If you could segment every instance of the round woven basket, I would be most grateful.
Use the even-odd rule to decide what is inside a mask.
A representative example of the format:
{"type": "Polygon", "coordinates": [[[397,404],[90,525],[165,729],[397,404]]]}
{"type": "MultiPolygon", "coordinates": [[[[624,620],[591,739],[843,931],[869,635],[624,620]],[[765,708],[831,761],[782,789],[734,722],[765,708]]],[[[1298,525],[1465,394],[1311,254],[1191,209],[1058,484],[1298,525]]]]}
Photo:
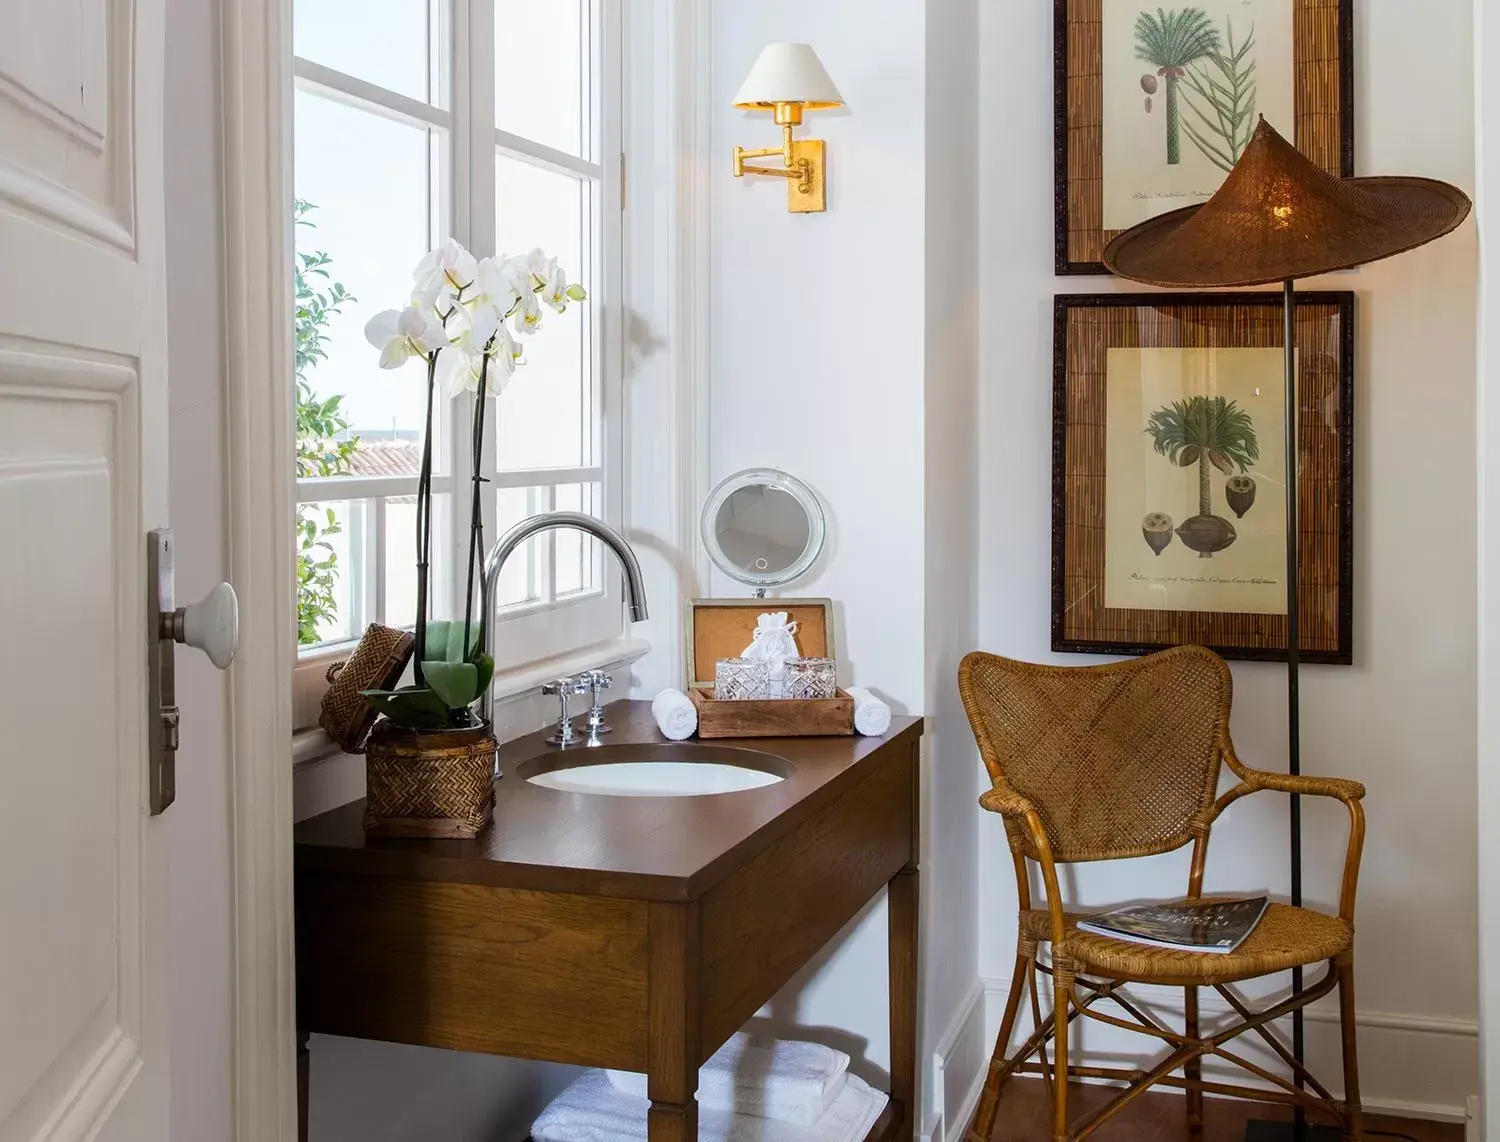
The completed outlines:
{"type": "Polygon", "coordinates": [[[472,837],[490,823],[494,803],[492,769],[497,745],[488,723],[468,729],[418,730],[400,727],[382,718],[374,727],[366,745],[367,796],[363,828],[372,835],[396,837],[472,837]]]}

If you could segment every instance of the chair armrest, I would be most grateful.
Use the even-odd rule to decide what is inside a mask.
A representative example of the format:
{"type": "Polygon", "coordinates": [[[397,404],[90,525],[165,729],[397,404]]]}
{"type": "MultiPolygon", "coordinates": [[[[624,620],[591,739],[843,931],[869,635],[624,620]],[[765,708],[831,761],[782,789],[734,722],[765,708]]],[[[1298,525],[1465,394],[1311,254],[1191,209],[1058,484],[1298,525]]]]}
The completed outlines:
{"type": "Polygon", "coordinates": [[[1213,805],[1211,820],[1216,820],[1229,806],[1242,797],[1264,790],[1299,795],[1328,797],[1342,802],[1350,813],[1350,827],[1340,894],[1339,913],[1343,920],[1352,924],[1365,829],[1364,813],[1361,802],[1366,792],[1365,787],[1357,781],[1342,778],[1274,773],[1245,767],[1231,751],[1228,758],[1231,768],[1240,779],[1240,783],[1220,796],[1213,805]]]}
{"type": "Polygon", "coordinates": [[[1240,778],[1255,791],[1263,789],[1294,794],[1331,797],[1347,804],[1360,801],[1366,794],[1364,785],[1354,780],[1332,777],[1282,774],[1246,768],[1240,778]]]}
{"type": "Polygon", "coordinates": [[[1030,801],[1002,780],[996,780],[991,789],[980,795],[979,804],[988,811],[998,813],[1006,817],[1024,818],[1035,810],[1030,801]]]}
{"type": "Polygon", "coordinates": [[[1000,814],[1006,819],[1007,833],[1010,838],[1013,856],[1017,863],[1018,876],[1023,878],[1022,907],[1030,907],[1024,886],[1022,835],[1029,836],[1034,856],[1041,870],[1052,931],[1053,949],[1063,949],[1066,926],[1066,920],[1054,861],[1044,824],[1034,805],[1001,777],[994,777],[991,789],[980,795],[979,804],[986,810],[1000,814]]]}

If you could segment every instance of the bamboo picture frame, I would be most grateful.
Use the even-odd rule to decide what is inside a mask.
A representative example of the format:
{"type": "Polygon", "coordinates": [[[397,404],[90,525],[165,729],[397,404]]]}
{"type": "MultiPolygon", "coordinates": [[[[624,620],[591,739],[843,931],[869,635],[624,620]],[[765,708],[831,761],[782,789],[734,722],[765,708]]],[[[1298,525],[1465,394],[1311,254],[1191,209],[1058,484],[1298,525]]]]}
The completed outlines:
{"type": "MultiPolygon", "coordinates": [[[[1108,274],[1102,258],[1105,247],[1124,228],[1106,229],[1106,131],[1105,0],[1054,0],[1054,58],[1055,270],[1058,275],[1108,274]]],[[[1264,91],[1257,108],[1253,87],[1240,128],[1246,138],[1260,110],[1310,158],[1331,173],[1346,178],[1354,176],[1353,0],[1289,0],[1293,12],[1289,39],[1293,58],[1261,58],[1262,77],[1273,63],[1280,67],[1283,115],[1264,106],[1273,102],[1264,91]]],[[[1209,61],[1184,68],[1153,69],[1150,63],[1140,63],[1140,81],[1151,94],[1135,89],[1132,96],[1154,110],[1156,122],[1168,117],[1167,98],[1177,101],[1178,77],[1194,71],[1205,84],[1222,77],[1209,61]]],[[[1156,210],[1196,204],[1215,183],[1156,210]]],[[[1173,120],[1182,120],[1184,132],[1198,122],[1192,111],[1170,108],[1173,120]]],[[[1195,0],[1177,0],[1168,17],[1193,9],[1195,0]]],[[[1112,147],[1135,147],[1112,129],[1112,147]]],[[[1124,93],[1116,92],[1110,107],[1121,108],[1124,93]]],[[[1115,45],[1111,67],[1124,57],[1115,45]]],[[[1191,154],[1192,146],[1181,143],[1182,152],[1191,154]]],[[[1221,40],[1221,58],[1229,53],[1221,40]]],[[[1219,0],[1199,0],[1210,6],[1219,0]]]]}
{"type": "MultiPolygon", "coordinates": [[[[1054,651],[1136,655],[1186,643],[1206,646],[1227,658],[1286,661],[1285,567],[1284,434],[1276,408],[1284,402],[1284,384],[1276,379],[1283,346],[1283,316],[1279,292],[1060,294],[1054,304],[1054,354],[1051,644],[1054,651]],[[1155,389],[1148,398],[1133,393],[1147,386],[1133,369],[1136,357],[1170,365],[1179,354],[1210,363],[1193,374],[1213,392],[1228,391],[1232,350],[1241,350],[1269,382],[1255,422],[1262,431],[1260,447],[1210,458],[1158,433],[1158,419],[1174,406],[1155,389]],[[1200,480],[1207,516],[1179,507],[1200,480]],[[1133,473],[1147,471],[1158,491],[1138,495],[1133,473]],[[1180,490],[1172,504],[1150,500],[1163,487],[1180,490]],[[1204,541],[1199,528],[1217,528],[1230,536],[1204,541]],[[1238,600],[1256,592],[1256,604],[1235,610],[1238,600]],[[1206,601],[1180,607],[1177,598],[1206,601]]],[[[1295,326],[1298,350],[1301,659],[1308,663],[1353,664],[1354,295],[1351,291],[1298,293],[1295,326]]]]}

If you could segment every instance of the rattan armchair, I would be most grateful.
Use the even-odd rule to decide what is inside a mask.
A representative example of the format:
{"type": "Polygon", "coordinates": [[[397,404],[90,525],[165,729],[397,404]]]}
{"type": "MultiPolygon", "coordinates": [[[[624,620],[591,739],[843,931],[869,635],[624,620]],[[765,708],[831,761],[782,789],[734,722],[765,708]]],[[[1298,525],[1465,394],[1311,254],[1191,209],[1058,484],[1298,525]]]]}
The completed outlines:
{"type": "Polygon", "coordinates": [[[999,1033],[968,1142],[989,1142],[1002,1089],[1013,1073],[1041,1074],[1053,1099],[1055,1142],[1083,1139],[1139,1094],[1158,1084],[1184,1088],[1189,1136],[1202,1137],[1204,1093],[1286,1102],[1333,1118],[1348,1139],[1363,1139],[1355,1043],[1353,976],[1353,914],[1364,831],[1361,785],[1355,781],[1269,773],[1249,768],[1237,758],[1228,732],[1232,680],[1225,662],[1206,649],[1186,645],[1142,658],[1103,666],[1061,667],[1027,664],[976,651],[959,668],[959,689],[993,787],[979,798],[983,808],[1002,815],[1015,867],[1020,912],[1015,967],[999,1033]],[[1337,915],[1272,903],[1253,933],[1230,954],[1185,953],[1110,939],[1077,929],[1080,915],[1065,911],[1058,883],[1057,864],[1149,856],[1193,845],[1186,895],[1200,897],[1211,826],[1230,804],[1261,790],[1336,798],[1349,809],[1350,829],[1337,915]],[[1344,1098],[1335,1099],[1266,1026],[1338,987],[1343,1050],[1344,1098]],[[1153,1036],[1170,1049],[1150,1070],[1069,1065],[1069,1026],[1080,1017],[1153,1036]],[[1254,1012],[1225,985],[1324,961],[1328,967],[1318,980],[1264,1011],[1254,1012]],[[1184,1027],[1179,1034],[1128,996],[1122,988],[1131,982],[1184,988],[1184,1027]],[[1112,1079],[1127,1084],[1115,1098],[1069,1123],[1068,1078],[1112,1079]],[[1233,1039],[1249,1031],[1264,1039],[1300,1082],[1289,1081],[1229,1048],[1233,1039]],[[1219,993],[1240,1019],[1234,1026],[1200,1033],[1198,991],[1206,985],[1219,993]],[[1205,1056],[1235,1063],[1271,1086],[1268,1090],[1203,1079],[1205,1056]],[[1007,1056],[1023,994],[1029,988],[1035,1031],[1007,1056]],[[1047,900],[1033,908],[1027,861],[1038,864],[1047,900]],[[1043,1018],[1037,975],[1052,977],[1052,1016],[1043,1018]],[[1227,765],[1239,782],[1216,798],[1221,765],[1227,765]],[[1050,944],[1050,963],[1037,957],[1042,944],[1050,944]],[[1106,1000],[1123,1015],[1099,1009],[1106,1000]]]}

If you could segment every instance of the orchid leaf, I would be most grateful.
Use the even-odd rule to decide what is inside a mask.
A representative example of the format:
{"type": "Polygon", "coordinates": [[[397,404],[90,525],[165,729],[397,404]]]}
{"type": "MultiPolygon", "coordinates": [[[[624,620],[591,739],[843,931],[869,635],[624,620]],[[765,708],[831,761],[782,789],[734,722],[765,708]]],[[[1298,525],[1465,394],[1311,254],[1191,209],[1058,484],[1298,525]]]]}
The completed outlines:
{"type": "Polygon", "coordinates": [[[465,708],[479,696],[479,668],[472,663],[460,662],[428,662],[424,673],[428,684],[451,710],[465,708]]]}
{"type": "Polygon", "coordinates": [[[482,696],[488,689],[492,680],[494,671],[494,658],[488,654],[478,653],[473,657],[472,661],[478,672],[478,683],[477,696],[482,696]]]}
{"type": "Polygon", "coordinates": [[[450,620],[432,620],[427,623],[427,640],[424,664],[434,662],[460,663],[464,660],[462,651],[463,623],[450,620]]]}
{"type": "Polygon", "coordinates": [[[441,728],[449,723],[449,708],[442,697],[429,687],[406,687],[394,691],[376,690],[361,691],[361,695],[367,699],[376,710],[398,725],[410,728],[441,728]]]}

